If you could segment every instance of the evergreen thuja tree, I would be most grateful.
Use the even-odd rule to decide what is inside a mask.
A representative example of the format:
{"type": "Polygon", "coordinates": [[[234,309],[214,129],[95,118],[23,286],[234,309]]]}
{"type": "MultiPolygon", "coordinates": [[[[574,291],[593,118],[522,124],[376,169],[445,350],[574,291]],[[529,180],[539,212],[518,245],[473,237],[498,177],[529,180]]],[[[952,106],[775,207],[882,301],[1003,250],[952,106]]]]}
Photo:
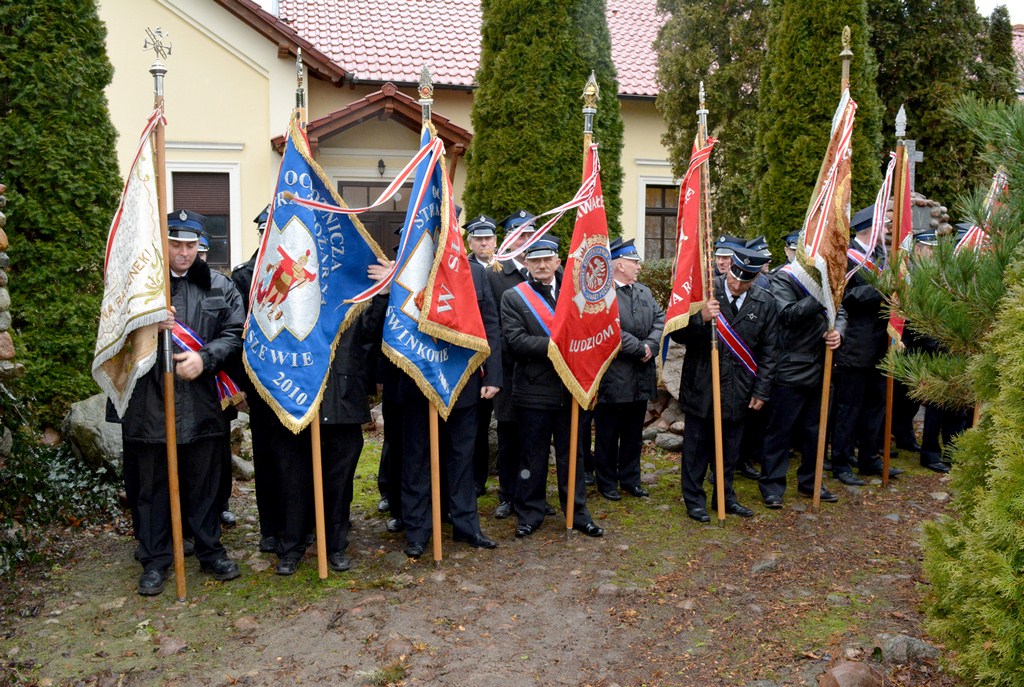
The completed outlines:
{"type": "Polygon", "coordinates": [[[977,73],[977,92],[979,96],[1009,103],[1016,98],[1017,56],[1013,46],[1013,29],[1006,6],[1002,5],[994,9],[988,20],[986,36],[982,42],[981,60],[974,63],[977,73]]]}
{"type": "MultiPolygon", "coordinates": [[[[971,684],[998,686],[1020,685],[1024,679],[1024,635],[1020,630],[1024,609],[1024,587],[1019,580],[1024,564],[1024,411],[1024,348],[1020,344],[1024,318],[1024,261],[1020,252],[1024,238],[1024,194],[1012,190],[1024,176],[1024,107],[1017,103],[1001,104],[961,98],[950,113],[953,120],[975,134],[978,150],[986,151],[976,163],[990,171],[1002,166],[1009,178],[1011,193],[1001,198],[1002,208],[992,215],[988,244],[982,250],[954,252],[952,239],[942,240],[934,257],[912,261],[909,282],[882,284],[896,292],[899,312],[916,332],[939,340],[945,352],[928,356],[891,352],[884,363],[889,371],[909,385],[918,398],[938,405],[981,406],[980,423],[956,439],[952,453],[953,515],[926,526],[924,568],[931,585],[927,602],[928,630],[947,645],[951,668],[971,684]]],[[[985,217],[986,184],[962,200],[960,211],[977,224],[985,217]]]]}
{"type": "MultiPolygon", "coordinates": [[[[463,198],[469,216],[485,212],[499,218],[521,207],[537,213],[560,205],[572,198],[581,183],[583,122],[581,93],[592,70],[596,72],[600,93],[593,138],[599,144],[603,188],[610,229],[614,234],[620,230],[622,168],[621,164],[622,126],[603,0],[483,0],[482,49],[472,112],[474,141],[467,157],[467,180],[463,198]]],[[[571,217],[554,228],[566,246],[572,231],[571,217]]]]}
{"type": "Polygon", "coordinates": [[[894,119],[900,107],[905,105],[908,115],[908,135],[925,154],[925,161],[917,167],[916,191],[951,206],[958,196],[982,181],[972,163],[974,144],[971,134],[949,114],[947,107],[959,96],[974,92],[982,82],[976,72],[991,73],[984,61],[979,62],[981,21],[972,0],[868,0],[869,19],[872,29],[870,42],[879,62],[878,91],[885,108],[883,134],[888,150],[895,148],[894,119]]]}
{"type": "Polygon", "coordinates": [[[668,128],[662,142],[668,147],[675,175],[682,178],[688,165],[697,127],[699,82],[704,81],[710,133],[719,140],[711,159],[712,200],[714,224],[728,234],[743,235],[751,213],[751,169],[754,146],[761,63],[765,52],[764,33],[767,22],[767,4],[762,0],[744,0],[726,3],[710,3],[705,0],[659,0],[659,9],[670,14],[655,43],[658,54],[658,78],[663,87],[656,102],[668,128]]]}
{"type": "Polygon", "coordinates": [[[858,103],[853,138],[852,210],[872,204],[881,181],[881,105],[875,88],[876,62],[867,40],[867,16],[865,0],[833,0],[824,12],[819,0],[784,0],[771,3],[767,52],[762,73],[758,118],[755,211],[759,213],[758,228],[781,254],[781,237],[801,227],[821,162],[827,148],[832,118],[840,97],[842,34],[843,26],[850,26],[853,56],[850,71],[851,96],[858,103]]]}
{"type": "Polygon", "coordinates": [[[114,73],[105,53],[105,31],[93,0],[22,0],[0,4],[0,171],[8,186],[12,308],[19,358],[27,367],[26,392],[35,398],[33,410],[40,423],[58,423],[71,403],[98,391],[90,375],[102,283],[102,265],[106,233],[119,197],[120,184],[115,149],[116,133],[109,119],[104,92],[114,73]]]}

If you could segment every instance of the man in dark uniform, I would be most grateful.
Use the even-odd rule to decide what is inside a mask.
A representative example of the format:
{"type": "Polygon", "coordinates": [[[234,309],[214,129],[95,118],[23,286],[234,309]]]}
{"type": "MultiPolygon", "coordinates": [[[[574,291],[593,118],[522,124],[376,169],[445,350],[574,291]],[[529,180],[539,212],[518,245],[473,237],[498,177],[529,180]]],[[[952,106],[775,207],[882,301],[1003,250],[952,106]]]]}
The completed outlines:
{"type": "MultiPolygon", "coordinates": [[[[513,500],[520,453],[520,435],[512,403],[511,384],[513,373],[513,359],[507,347],[507,343],[502,336],[502,357],[504,388],[493,399],[494,413],[496,417],[498,445],[497,467],[499,482],[499,504],[494,513],[494,518],[501,519],[509,517],[513,514],[513,500]]],[[[528,273],[521,256],[511,259],[497,262],[488,270],[487,275],[499,313],[499,324],[501,324],[501,305],[503,293],[526,281],[528,273]]],[[[534,215],[525,210],[518,210],[502,220],[501,225],[507,233],[534,219],[534,215]]],[[[532,224],[520,240],[509,248],[514,249],[522,245],[535,231],[532,224]]]]}
{"type": "MultiPolygon", "coordinates": [[[[175,347],[175,401],[178,465],[184,515],[195,540],[195,552],[202,570],[220,581],[239,577],[239,566],[229,558],[220,541],[221,529],[217,500],[223,466],[221,449],[230,429],[218,397],[215,373],[240,349],[244,314],[240,297],[230,281],[197,258],[198,241],[204,230],[205,216],[186,210],[175,210],[168,218],[171,307],[162,329],[172,329],[176,320],[193,330],[202,343],[198,350],[185,350],[175,347]]],[[[162,370],[157,365],[138,381],[121,423],[124,448],[124,477],[135,520],[139,559],[144,571],[138,582],[139,595],[157,595],[163,591],[166,573],[173,560],[172,549],[162,370]]]]}
{"type": "MultiPolygon", "coordinates": [[[[760,472],[756,466],[760,464],[764,438],[770,416],[770,403],[766,400],[764,406],[756,411],[749,409],[744,425],[743,436],[735,469],[735,473],[748,479],[755,480],[760,479],[760,472]]],[[[767,241],[763,235],[747,241],[745,247],[764,258],[764,263],[759,274],[753,283],[766,291],[770,291],[770,273],[769,269],[771,254],[767,241]]]]}
{"type": "MultiPolygon", "coordinates": [[[[790,453],[794,440],[803,455],[797,474],[799,494],[813,497],[824,360],[824,344],[834,351],[840,347],[846,323],[846,313],[839,307],[834,329],[829,330],[827,313],[822,305],[809,293],[792,272],[792,265],[785,265],[773,276],[771,290],[776,301],[778,316],[775,377],[772,389],[771,402],[773,409],[766,436],[759,485],[765,506],[769,508],[782,508],[790,453]]],[[[839,498],[822,485],[820,499],[827,502],[836,502],[839,498]]]]}
{"type": "Polygon", "coordinates": [[[718,237],[715,244],[715,276],[721,276],[727,273],[731,269],[732,261],[733,249],[737,247],[743,247],[745,243],[743,239],[734,236],[723,234],[718,237]]]}
{"type": "Polygon", "coordinates": [[[681,488],[689,517],[700,522],[710,521],[703,483],[714,452],[714,416],[711,371],[711,326],[717,326],[713,318],[720,317],[719,332],[731,330],[737,341],[730,348],[725,335],[719,336],[725,507],[726,512],[744,517],[751,517],[754,512],[739,503],[733,489],[733,472],[740,453],[740,444],[748,411],[760,412],[770,395],[775,366],[776,304],[771,294],[754,283],[767,257],[738,246],[732,254],[732,266],[727,274],[715,278],[713,294],[700,313],[691,317],[688,326],[672,334],[673,340],[686,345],[679,395],[685,414],[685,422],[681,472],[681,488]]]}
{"type": "MultiPolygon", "coordinates": [[[[924,419],[921,442],[919,448],[921,466],[938,473],[948,473],[951,468],[948,454],[953,438],[967,429],[970,425],[970,416],[963,411],[940,407],[926,403],[924,407],[924,419]]],[[[903,341],[909,351],[936,353],[942,351],[939,343],[934,339],[918,334],[908,324],[904,331],[903,341]]],[[[930,260],[938,243],[937,233],[929,229],[914,236],[914,253],[917,260],[930,260]]]]}
{"type": "MultiPolygon", "coordinates": [[[[489,438],[490,426],[495,401],[491,398],[481,398],[477,408],[478,420],[473,458],[473,476],[478,497],[486,493],[486,482],[490,466],[490,445],[489,438]]],[[[496,235],[497,221],[485,215],[479,215],[471,220],[465,226],[470,253],[468,257],[469,261],[477,263],[486,270],[493,266],[496,243],[496,235]]],[[[497,300],[489,283],[486,272],[480,272],[492,294],[490,302],[495,311],[494,316],[497,324],[497,300]]],[[[499,327],[498,343],[500,348],[500,325],[499,327]]]]}
{"type": "Polygon", "coordinates": [[[642,430],[648,402],[656,397],[657,389],[656,358],[664,326],[665,314],[648,287],[636,281],[642,266],[632,239],[625,241],[617,237],[610,246],[621,330],[622,348],[609,365],[600,385],[594,415],[596,438],[594,457],[598,491],[606,498],[614,501],[620,499],[619,487],[637,497],[649,496],[648,492],[641,484],[641,466],[642,430]]]}
{"type": "MultiPolygon", "coordinates": [[[[514,360],[512,395],[520,432],[521,454],[514,504],[518,525],[515,533],[517,537],[528,537],[543,523],[547,508],[545,496],[549,450],[554,439],[559,501],[564,513],[567,507],[572,397],[558,376],[547,354],[551,328],[560,280],[558,276],[559,260],[556,240],[546,238],[538,241],[527,251],[525,262],[530,275],[529,281],[505,292],[502,298],[501,323],[503,337],[514,360]]],[[[577,456],[573,527],[592,537],[601,537],[605,531],[594,523],[587,508],[582,460],[577,456]]]]}
{"type": "MultiPolygon", "coordinates": [[[[231,359],[230,374],[246,395],[251,430],[256,502],[258,513],[260,537],[258,547],[261,552],[274,552],[276,548],[275,534],[280,526],[280,514],[279,497],[276,492],[276,481],[272,477],[276,451],[285,450],[296,441],[295,435],[281,424],[277,417],[255,389],[245,369],[240,354],[231,359]]],[[[242,300],[244,310],[248,314],[250,290],[255,266],[259,251],[258,247],[248,261],[233,268],[231,278],[242,300]]],[[[269,218],[269,204],[254,220],[261,241],[269,218]]]]}
{"type": "MultiPolygon", "coordinates": [[[[864,276],[865,269],[876,272],[884,268],[885,252],[883,245],[869,246],[874,210],[873,205],[856,212],[850,222],[855,234],[848,251],[847,270],[857,269],[847,283],[842,302],[847,315],[844,345],[836,353],[833,380],[831,423],[831,460],[833,475],[844,484],[855,486],[865,485],[865,481],[852,473],[855,446],[857,450],[857,462],[861,475],[881,475],[882,468],[880,440],[883,432],[885,405],[885,378],[877,366],[888,346],[887,321],[881,314],[883,296],[864,276]]],[[[890,466],[889,476],[901,474],[902,470],[890,466]]]]}
{"type": "MultiPolygon", "coordinates": [[[[368,374],[365,361],[373,346],[378,345],[388,298],[386,292],[373,297],[369,306],[338,339],[320,407],[321,441],[326,548],[329,567],[338,573],[350,569],[351,559],[347,552],[354,475],[363,444],[362,425],[370,421],[367,387],[368,374]]],[[[274,474],[280,494],[281,525],[276,536],[279,561],[274,572],[280,575],[294,574],[308,544],[307,534],[314,528],[312,459],[309,429],[297,435],[295,443],[288,443],[291,450],[276,457],[274,474]]],[[[380,266],[370,266],[370,278],[379,279],[387,270],[386,260],[380,266]]]]}
{"type": "MultiPolygon", "coordinates": [[[[447,511],[451,518],[454,540],[465,542],[475,548],[495,548],[498,544],[481,532],[477,506],[477,490],[473,473],[473,456],[477,426],[477,412],[481,399],[492,399],[502,385],[501,347],[497,311],[484,268],[475,261],[470,266],[478,304],[491,353],[480,369],[470,377],[453,406],[447,420],[438,423],[440,460],[444,463],[447,491],[447,511]]],[[[429,418],[429,402],[410,377],[403,373],[399,386],[402,403],[403,464],[402,469],[402,509],[407,538],[406,555],[416,559],[423,554],[432,531],[431,508],[429,418]]]]}

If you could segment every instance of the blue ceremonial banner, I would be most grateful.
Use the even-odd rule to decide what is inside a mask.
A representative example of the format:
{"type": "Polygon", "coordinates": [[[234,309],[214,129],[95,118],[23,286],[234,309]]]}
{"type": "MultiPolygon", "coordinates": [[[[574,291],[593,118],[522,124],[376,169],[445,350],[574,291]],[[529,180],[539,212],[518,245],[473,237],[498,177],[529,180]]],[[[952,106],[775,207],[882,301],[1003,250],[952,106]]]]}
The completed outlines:
{"type": "Polygon", "coordinates": [[[244,364],[258,391],[288,428],[297,433],[315,419],[338,337],[367,304],[354,305],[345,301],[373,285],[366,269],[384,254],[355,217],[305,207],[289,200],[293,197],[346,206],[332,184],[310,155],[307,139],[294,118],[291,124],[268,223],[254,270],[249,312],[244,336],[244,364]]]}
{"type": "MultiPolygon", "coordinates": [[[[435,407],[442,418],[446,419],[461,390],[489,353],[469,268],[455,215],[450,186],[444,170],[443,155],[427,157],[418,165],[399,247],[396,270],[391,286],[383,337],[383,350],[388,357],[415,381],[418,387],[435,407]]],[[[431,145],[432,128],[429,124],[422,129],[421,148],[431,145]]]]}

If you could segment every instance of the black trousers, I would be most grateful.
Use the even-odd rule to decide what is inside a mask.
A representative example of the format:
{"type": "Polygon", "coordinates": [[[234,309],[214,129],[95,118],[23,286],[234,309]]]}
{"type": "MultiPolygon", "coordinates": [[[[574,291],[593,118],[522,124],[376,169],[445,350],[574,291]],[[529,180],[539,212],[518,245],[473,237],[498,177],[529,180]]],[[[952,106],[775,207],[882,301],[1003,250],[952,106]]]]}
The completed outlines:
{"type": "MultiPolygon", "coordinates": [[[[171,530],[171,512],[165,444],[149,444],[125,440],[124,444],[124,462],[123,469],[126,493],[130,497],[138,547],[138,556],[144,570],[168,568],[173,561],[171,530]]],[[[177,445],[178,473],[184,519],[195,540],[196,558],[202,562],[213,562],[227,555],[220,541],[221,530],[218,495],[223,467],[223,436],[177,445]]]]}
{"type": "MultiPolygon", "coordinates": [[[[647,401],[641,400],[628,403],[598,403],[593,412],[595,431],[594,465],[597,485],[600,491],[610,491],[620,486],[626,489],[640,486],[641,470],[640,461],[641,455],[643,423],[646,413],[647,401]]],[[[589,442],[583,436],[580,444],[589,442]]]]}
{"type": "Polygon", "coordinates": [[[859,469],[868,469],[881,453],[880,441],[884,425],[885,397],[885,377],[875,368],[850,368],[836,366],[833,371],[831,452],[832,470],[835,475],[851,471],[853,464],[855,447],[857,452],[857,461],[859,469]]]}
{"type": "Polygon", "coordinates": [[[898,380],[894,380],[894,390],[891,434],[901,446],[911,445],[916,442],[913,421],[920,407],[919,402],[910,398],[908,387],[898,380]]]}
{"type": "MultiPolygon", "coordinates": [[[[706,508],[707,503],[704,482],[709,468],[713,466],[715,451],[714,422],[713,418],[702,418],[686,412],[682,454],[681,477],[681,489],[687,509],[696,508],[706,508]]],[[[733,487],[733,481],[735,466],[739,457],[744,428],[744,421],[723,421],[722,433],[723,449],[724,492],[726,504],[733,504],[737,501],[733,487]]]]}
{"type": "Polygon", "coordinates": [[[745,416],[743,435],[737,465],[761,464],[764,447],[764,441],[771,416],[771,402],[767,401],[759,410],[748,409],[745,416]]]}
{"type": "Polygon", "coordinates": [[[820,385],[804,387],[776,386],[772,394],[772,413],[765,442],[759,486],[763,497],[784,495],[791,447],[796,446],[801,454],[801,461],[797,474],[799,489],[807,493],[813,493],[821,397],[820,385]]]}
{"type": "Polygon", "coordinates": [[[278,493],[278,481],[276,477],[275,456],[279,440],[288,440],[288,435],[294,436],[292,432],[284,427],[268,405],[254,393],[248,399],[254,472],[254,483],[260,533],[261,537],[276,536],[281,524],[281,499],[278,493]]]}
{"type": "Polygon", "coordinates": [[[385,490],[380,493],[388,498],[391,517],[402,521],[402,479],[403,447],[402,422],[402,403],[398,400],[397,387],[397,379],[385,375],[383,384],[382,403],[382,411],[384,419],[383,441],[378,469],[379,484],[383,481],[385,490]]]}
{"type": "MultiPolygon", "coordinates": [[[[446,485],[442,482],[442,512],[445,504],[451,516],[454,535],[471,537],[480,533],[472,462],[477,422],[476,404],[463,408],[454,408],[446,421],[438,422],[439,458],[446,474],[446,485]]],[[[402,411],[403,453],[402,480],[402,510],[407,542],[425,544],[432,535],[429,421],[429,402],[422,395],[404,400],[402,411]]]]}
{"type": "MultiPolygon", "coordinates": [[[[328,553],[343,551],[347,548],[350,528],[350,514],[355,470],[363,445],[361,424],[323,424],[321,428],[321,462],[323,485],[326,548],[328,553]]],[[[315,528],[311,440],[308,428],[279,449],[277,478],[281,489],[283,518],[277,539],[277,553],[282,558],[299,558],[305,553],[306,535],[315,528]]]]}
{"type": "Polygon", "coordinates": [[[490,444],[489,440],[490,424],[493,411],[493,399],[480,399],[477,405],[477,419],[476,436],[473,455],[473,476],[477,495],[483,495],[486,490],[486,482],[490,469],[490,444]]]}
{"type": "MultiPolygon", "coordinates": [[[[568,496],[569,450],[571,425],[571,409],[568,405],[561,409],[517,408],[521,442],[521,452],[514,504],[518,523],[539,528],[545,518],[548,462],[552,440],[555,448],[556,468],[559,502],[565,514],[568,496]]],[[[586,497],[583,460],[577,454],[573,525],[581,527],[593,521],[586,507],[586,497]]]]}
{"type": "Polygon", "coordinates": [[[519,423],[515,421],[498,421],[497,429],[498,445],[497,467],[499,482],[499,502],[514,502],[516,486],[518,480],[517,476],[522,448],[519,423]]]}
{"type": "Polygon", "coordinates": [[[930,405],[925,405],[925,413],[921,444],[920,461],[922,465],[940,462],[950,462],[949,451],[952,440],[970,426],[971,418],[966,412],[945,409],[930,405]]]}

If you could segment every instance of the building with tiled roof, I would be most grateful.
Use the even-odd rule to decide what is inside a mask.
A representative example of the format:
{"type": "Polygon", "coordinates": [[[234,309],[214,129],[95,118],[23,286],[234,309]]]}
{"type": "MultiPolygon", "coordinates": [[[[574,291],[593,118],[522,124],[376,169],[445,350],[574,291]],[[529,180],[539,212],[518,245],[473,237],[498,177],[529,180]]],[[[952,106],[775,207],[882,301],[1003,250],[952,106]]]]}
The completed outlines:
{"type": "MultiPolygon", "coordinates": [[[[170,206],[188,206],[216,219],[210,262],[223,267],[241,262],[255,249],[257,237],[249,220],[269,201],[281,156],[277,146],[295,102],[295,54],[301,48],[311,144],[319,162],[350,205],[367,205],[416,151],[420,124],[415,116],[415,88],[422,66],[429,66],[435,85],[433,112],[446,146],[457,202],[465,183],[465,162],[459,162],[472,144],[471,107],[479,59],[481,10],[479,0],[402,0],[97,0],[108,29],[107,48],[116,73],[108,93],[113,121],[119,132],[118,153],[125,171],[142,123],[152,104],[151,55],[140,52],[146,28],[161,27],[173,46],[166,63],[167,144],[170,206]]],[[[666,128],[653,103],[658,92],[654,40],[665,18],[657,13],[656,0],[606,0],[624,129],[623,234],[659,253],[672,245],[676,191],[667,152],[660,142],[666,128]]],[[[386,251],[403,219],[407,201],[399,198],[383,210],[362,218],[386,251]]],[[[501,217],[512,209],[487,209],[501,217]]]]}

